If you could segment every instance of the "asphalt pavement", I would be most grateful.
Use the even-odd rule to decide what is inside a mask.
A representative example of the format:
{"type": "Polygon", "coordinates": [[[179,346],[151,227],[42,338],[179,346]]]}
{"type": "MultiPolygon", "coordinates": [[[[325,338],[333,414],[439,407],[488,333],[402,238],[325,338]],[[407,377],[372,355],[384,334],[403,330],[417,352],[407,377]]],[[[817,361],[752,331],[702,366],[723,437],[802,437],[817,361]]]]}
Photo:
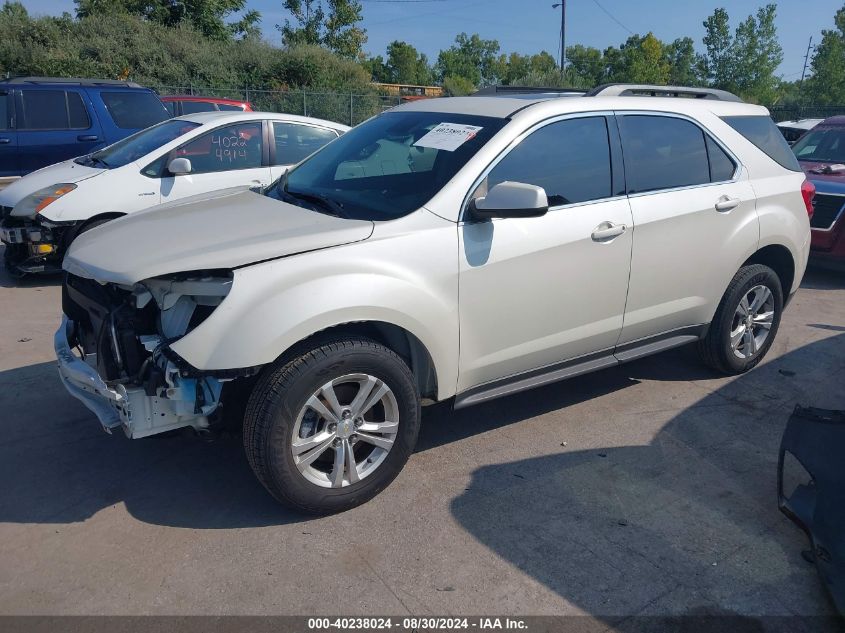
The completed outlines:
{"type": "Polygon", "coordinates": [[[210,442],[187,436],[133,440],[103,433],[94,417],[61,387],[53,361],[52,336],[60,317],[60,287],[56,279],[36,278],[20,282],[0,277],[0,614],[418,614],[585,614],[609,624],[618,616],[708,614],[765,615],[831,615],[833,610],[813,567],[801,557],[807,538],[777,510],[775,491],[777,452],[782,432],[795,403],[845,410],[845,274],[811,271],[786,313],[772,351],[758,368],[736,379],[716,376],[700,364],[692,347],[682,349],[454,413],[446,402],[425,409],[418,449],[396,481],[372,502],[340,515],[315,519],[279,507],[252,476],[237,435],[210,442]]]}

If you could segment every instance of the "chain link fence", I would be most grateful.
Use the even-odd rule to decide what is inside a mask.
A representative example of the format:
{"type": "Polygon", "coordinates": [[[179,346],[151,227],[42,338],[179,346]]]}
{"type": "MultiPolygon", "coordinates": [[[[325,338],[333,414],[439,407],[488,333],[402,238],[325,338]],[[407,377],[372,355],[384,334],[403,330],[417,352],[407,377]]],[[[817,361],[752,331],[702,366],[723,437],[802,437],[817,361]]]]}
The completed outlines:
{"type": "Polygon", "coordinates": [[[255,110],[293,114],[319,118],[353,126],[385,110],[400,104],[402,97],[373,94],[364,94],[308,91],[255,89],[247,87],[241,88],[211,88],[192,85],[186,86],[151,85],[160,95],[187,95],[226,98],[250,102],[255,110]]]}
{"type": "Polygon", "coordinates": [[[839,106],[825,106],[807,105],[805,106],[773,106],[769,107],[770,112],[772,117],[776,122],[789,121],[808,118],[817,118],[824,119],[832,116],[845,114],[845,105],[839,106]]]}

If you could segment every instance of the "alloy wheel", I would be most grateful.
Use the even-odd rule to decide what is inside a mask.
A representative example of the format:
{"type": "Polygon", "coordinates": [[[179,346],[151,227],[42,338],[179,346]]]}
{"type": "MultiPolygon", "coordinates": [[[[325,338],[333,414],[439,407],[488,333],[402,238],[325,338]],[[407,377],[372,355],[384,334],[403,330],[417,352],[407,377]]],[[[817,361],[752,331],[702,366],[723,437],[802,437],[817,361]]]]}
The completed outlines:
{"type": "Polygon", "coordinates": [[[763,346],[768,338],[774,322],[775,312],[775,304],[774,295],[766,285],[758,285],[751,288],[740,301],[735,311],[732,322],[730,336],[730,345],[734,355],[741,359],[747,359],[753,357],[763,346]]]}
{"type": "Polygon", "coordinates": [[[322,487],[339,488],[355,484],[369,476],[379,468],[394,445],[399,427],[399,407],[395,396],[385,382],[368,374],[348,374],[329,381],[312,394],[298,414],[293,430],[291,449],[297,469],[308,481],[322,487]]]}

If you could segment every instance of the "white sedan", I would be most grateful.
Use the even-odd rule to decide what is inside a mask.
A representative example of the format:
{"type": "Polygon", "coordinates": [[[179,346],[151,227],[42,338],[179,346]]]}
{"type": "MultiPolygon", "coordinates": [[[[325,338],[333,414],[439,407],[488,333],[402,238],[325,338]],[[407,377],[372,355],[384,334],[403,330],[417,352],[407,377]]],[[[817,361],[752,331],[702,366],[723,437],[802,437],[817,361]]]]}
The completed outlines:
{"type": "Polygon", "coordinates": [[[15,275],[59,270],[64,252],[77,235],[111,219],[154,206],[217,190],[238,186],[264,187],[280,177],[284,171],[347,131],[348,127],[334,122],[286,114],[251,112],[203,112],[171,119],[148,128],[94,153],[43,168],[22,178],[0,192],[0,238],[6,245],[4,258],[7,269],[15,275]]]}

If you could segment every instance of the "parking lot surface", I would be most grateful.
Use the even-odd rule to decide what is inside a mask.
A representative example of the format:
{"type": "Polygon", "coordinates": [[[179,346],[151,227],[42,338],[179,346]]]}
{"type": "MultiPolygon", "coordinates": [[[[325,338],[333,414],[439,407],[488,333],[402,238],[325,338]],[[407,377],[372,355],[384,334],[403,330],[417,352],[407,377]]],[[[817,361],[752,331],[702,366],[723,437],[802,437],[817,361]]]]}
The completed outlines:
{"type": "Polygon", "coordinates": [[[597,617],[674,614],[829,615],[833,610],[813,567],[800,557],[807,540],[777,509],[775,490],[777,452],[783,428],[795,404],[845,409],[845,275],[811,271],[785,316],[772,351],[760,367],[743,377],[720,378],[704,368],[689,347],[455,413],[447,402],[425,409],[419,447],[398,479],[373,501],[344,514],[315,520],[278,506],[253,477],[236,435],[209,443],[189,436],[132,441],[103,433],[92,414],[63,390],[53,365],[52,338],[60,314],[60,287],[55,279],[0,282],[0,614],[586,614],[597,617]]]}

